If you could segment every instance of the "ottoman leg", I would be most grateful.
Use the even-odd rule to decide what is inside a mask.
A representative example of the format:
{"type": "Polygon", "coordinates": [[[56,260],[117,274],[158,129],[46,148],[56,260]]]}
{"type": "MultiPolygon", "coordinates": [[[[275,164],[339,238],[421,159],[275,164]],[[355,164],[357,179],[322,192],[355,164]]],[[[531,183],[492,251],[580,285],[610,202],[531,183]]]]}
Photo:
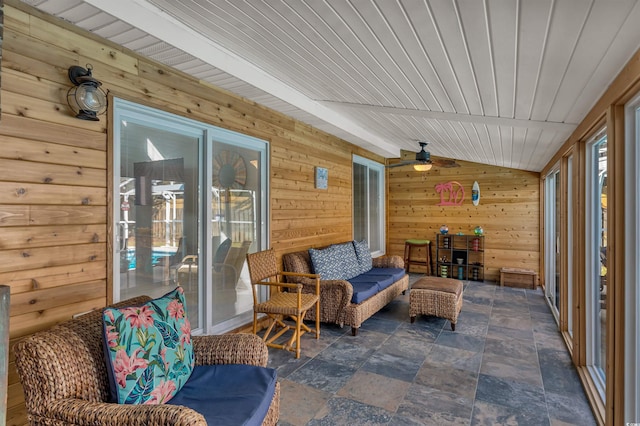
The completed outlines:
{"type": "Polygon", "coordinates": [[[455,328],[456,324],[452,322],[451,323],[451,327],[452,331],[455,331],[455,328]]]}
{"type": "Polygon", "coordinates": [[[415,322],[415,318],[417,317],[413,316],[411,317],[410,318],[410,323],[414,323],[415,322]]]}

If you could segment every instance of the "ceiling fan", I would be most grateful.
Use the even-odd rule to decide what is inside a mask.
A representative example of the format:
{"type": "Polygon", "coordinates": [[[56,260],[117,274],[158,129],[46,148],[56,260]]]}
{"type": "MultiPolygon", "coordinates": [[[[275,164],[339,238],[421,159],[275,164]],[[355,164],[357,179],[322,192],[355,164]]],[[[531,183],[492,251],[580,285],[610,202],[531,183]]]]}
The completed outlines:
{"type": "Polygon", "coordinates": [[[421,148],[419,152],[415,153],[411,151],[401,150],[401,162],[391,164],[386,166],[390,168],[409,165],[413,165],[415,170],[420,171],[426,171],[430,170],[432,166],[442,167],[444,168],[461,167],[454,160],[448,159],[431,159],[430,152],[424,150],[428,143],[426,142],[418,141],[421,148]]]}

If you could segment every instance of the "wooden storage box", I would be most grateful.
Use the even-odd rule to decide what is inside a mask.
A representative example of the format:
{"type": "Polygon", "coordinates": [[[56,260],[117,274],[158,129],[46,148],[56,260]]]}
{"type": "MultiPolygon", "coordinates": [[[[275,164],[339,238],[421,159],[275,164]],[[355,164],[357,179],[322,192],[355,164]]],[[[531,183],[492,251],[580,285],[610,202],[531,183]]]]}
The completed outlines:
{"type": "Polygon", "coordinates": [[[535,289],[537,284],[537,274],[532,270],[513,268],[501,268],[500,273],[500,285],[521,288],[535,289]]]}

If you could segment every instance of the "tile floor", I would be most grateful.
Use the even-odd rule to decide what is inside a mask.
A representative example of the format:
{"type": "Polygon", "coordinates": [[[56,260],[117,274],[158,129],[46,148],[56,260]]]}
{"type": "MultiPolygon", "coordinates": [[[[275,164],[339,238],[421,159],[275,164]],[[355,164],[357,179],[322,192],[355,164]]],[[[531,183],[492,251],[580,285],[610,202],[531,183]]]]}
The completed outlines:
{"type": "MultiPolygon", "coordinates": [[[[281,386],[280,425],[578,425],[583,426],[595,424],[581,384],[540,289],[535,291],[501,287],[494,283],[465,282],[464,303],[455,332],[451,332],[448,321],[422,315],[411,325],[408,314],[409,293],[399,297],[364,323],[356,337],[351,336],[350,328],[322,324],[321,339],[315,340],[311,334],[303,336],[301,359],[296,360],[293,353],[270,348],[270,366],[277,369],[281,386]]],[[[421,276],[412,273],[410,283],[421,276]]]]}

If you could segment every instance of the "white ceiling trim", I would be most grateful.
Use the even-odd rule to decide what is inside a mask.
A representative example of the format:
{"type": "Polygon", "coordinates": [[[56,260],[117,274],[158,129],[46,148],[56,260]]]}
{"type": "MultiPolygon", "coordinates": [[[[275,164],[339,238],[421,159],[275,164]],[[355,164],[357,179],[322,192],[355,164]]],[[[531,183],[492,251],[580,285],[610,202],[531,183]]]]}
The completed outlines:
{"type": "Polygon", "coordinates": [[[352,109],[362,109],[368,111],[374,111],[379,113],[421,117],[431,119],[461,122],[466,122],[502,126],[526,128],[535,128],[560,132],[572,132],[578,124],[544,121],[486,116],[446,112],[421,110],[385,106],[329,101],[321,101],[322,103],[345,107],[352,109]]]}
{"type": "Polygon", "coordinates": [[[86,0],[86,2],[117,18],[206,62],[234,76],[351,134],[368,142],[378,148],[377,153],[381,155],[397,157],[400,151],[398,147],[373,134],[347,118],[343,115],[310,98],[268,74],[251,63],[241,58],[186,26],[156,7],[142,0],[86,0]]]}

